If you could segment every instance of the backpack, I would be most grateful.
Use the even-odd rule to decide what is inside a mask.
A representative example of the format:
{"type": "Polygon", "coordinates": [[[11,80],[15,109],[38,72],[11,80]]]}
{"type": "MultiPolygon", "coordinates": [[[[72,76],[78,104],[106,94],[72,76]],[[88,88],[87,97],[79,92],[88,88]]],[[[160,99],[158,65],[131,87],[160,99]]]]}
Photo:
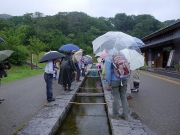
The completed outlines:
{"type": "Polygon", "coordinates": [[[130,67],[129,63],[125,57],[121,54],[120,53],[119,51],[117,55],[113,55],[112,57],[114,69],[114,74],[119,78],[121,78],[126,77],[130,75],[130,67]]]}

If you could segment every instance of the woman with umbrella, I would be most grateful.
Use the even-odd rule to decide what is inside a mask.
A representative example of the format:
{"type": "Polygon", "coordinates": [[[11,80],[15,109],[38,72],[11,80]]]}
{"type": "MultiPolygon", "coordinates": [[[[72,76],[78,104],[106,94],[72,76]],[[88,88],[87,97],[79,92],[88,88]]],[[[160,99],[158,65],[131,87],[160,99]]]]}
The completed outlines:
{"type": "Polygon", "coordinates": [[[73,62],[72,57],[72,51],[68,51],[67,50],[66,55],[62,60],[61,63],[61,67],[60,69],[58,83],[62,85],[63,85],[65,91],[66,90],[72,91],[71,88],[71,84],[73,81],[73,76],[75,75],[76,78],[77,71],[76,73],[76,68],[73,62]]]}

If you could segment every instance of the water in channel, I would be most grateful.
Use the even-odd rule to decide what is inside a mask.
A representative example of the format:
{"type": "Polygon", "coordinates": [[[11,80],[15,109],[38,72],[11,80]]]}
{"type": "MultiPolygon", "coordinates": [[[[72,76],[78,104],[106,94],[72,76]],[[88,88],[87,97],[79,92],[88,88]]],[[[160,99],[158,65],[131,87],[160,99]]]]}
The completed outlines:
{"type": "MultiPolygon", "coordinates": [[[[77,96],[73,102],[81,103],[79,104],[73,104],[70,109],[66,117],[63,121],[56,135],[112,135],[107,115],[106,105],[102,103],[105,103],[104,98],[103,96],[77,96]]],[[[85,94],[92,93],[103,93],[103,89],[100,85],[100,78],[98,77],[91,77],[86,79],[85,81],[79,89],[78,93],[87,93],[85,94]]]]}

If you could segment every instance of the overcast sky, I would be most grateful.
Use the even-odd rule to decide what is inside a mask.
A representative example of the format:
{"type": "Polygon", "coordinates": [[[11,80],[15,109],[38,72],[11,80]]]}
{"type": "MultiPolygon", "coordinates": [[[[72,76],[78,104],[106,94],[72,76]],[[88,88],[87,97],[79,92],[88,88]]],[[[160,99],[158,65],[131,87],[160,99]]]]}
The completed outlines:
{"type": "Polygon", "coordinates": [[[83,12],[93,17],[113,17],[118,13],[124,13],[127,15],[134,15],[149,14],[155,17],[157,20],[162,21],[174,19],[180,19],[180,0],[0,0],[0,14],[9,14],[13,16],[21,16],[27,13],[32,13],[39,12],[44,14],[45,15],[54,15],[58,13],[59,12],[70,12],[74,11],[83,12]]]}

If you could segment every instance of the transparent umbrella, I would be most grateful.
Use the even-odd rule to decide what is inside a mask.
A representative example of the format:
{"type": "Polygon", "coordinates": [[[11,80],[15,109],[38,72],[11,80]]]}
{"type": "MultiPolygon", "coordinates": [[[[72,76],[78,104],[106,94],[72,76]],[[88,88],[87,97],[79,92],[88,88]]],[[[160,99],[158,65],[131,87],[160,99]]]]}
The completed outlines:
{"type": "Polygon", "coordinates": [[[2,61],[10,56],[14,51],[10,50],[2,50],[4,51],[0,51],[0,61],[2,61]]]}
{"type": "Polygon", "coordinates": [[[102,52],[104,51],[102,50],[106,50],[115,49],[118,51],[122,50],[126,48],[127,49],[131,49],[135,50],[141,54],[141,52],[136,42],[133,37],[129,35],[122,32],[116,31],[112,31],[105,33],[105,34],[98,37],[92,42],[93,46],[93,52],[96,54],[102,52]]]}

